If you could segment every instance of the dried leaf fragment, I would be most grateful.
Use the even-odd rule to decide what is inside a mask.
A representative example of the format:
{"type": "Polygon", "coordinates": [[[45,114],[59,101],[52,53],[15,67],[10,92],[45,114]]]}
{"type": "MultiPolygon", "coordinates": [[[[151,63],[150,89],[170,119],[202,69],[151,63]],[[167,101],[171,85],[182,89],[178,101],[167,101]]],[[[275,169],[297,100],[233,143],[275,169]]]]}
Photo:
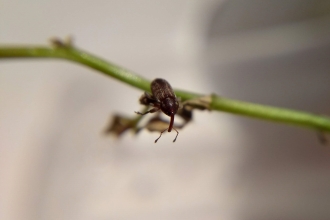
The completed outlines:
{"type": "Polygon", "coordinates": [[[207,96],[202,96],[194,99],[188,100],[182,103],[184,108],[185,107],[187,110],[200,109],[198,110],[203,110],[208,109],[206,110],[211,110],[212,96],[213,95],[209,95],[207,96]]]}
{"type": "Polygon", "coordinates": [[[136,120],[131,118],[125,117],[118,114],[117,114],[113,116],[112,122],[105,131],[105,134],[113,134],[118,137],[119,137],[125,132],[128,130],[135,128],[136,124],[136,120]]]}
{"type": "Polygon", "coordinates": [[[60,48],[68,48],[73,47],[73,38],[72,36],[68,36],[64,39],[62,39],[55,37],[51,38],[50,41],[53,46],[60,48]]]}

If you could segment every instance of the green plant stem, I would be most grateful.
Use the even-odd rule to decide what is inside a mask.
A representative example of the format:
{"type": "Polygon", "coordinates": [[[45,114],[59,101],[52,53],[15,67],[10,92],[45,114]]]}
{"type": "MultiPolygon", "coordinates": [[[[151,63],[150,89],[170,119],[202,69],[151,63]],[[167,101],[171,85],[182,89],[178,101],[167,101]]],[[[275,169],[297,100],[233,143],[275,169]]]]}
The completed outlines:
{"type": "MultiPolygon", "coordinates": [[[[145,91],[150,91],[150,81],[118,66],[91,54],[71,46],[55,47],[33,46],[0,46],[0,59],[19,58],[58,58],[73,61],[82,64],[130,85],[145,91]]],[[[210,107],[211,110],[216,110],[226,112],[267,120],[306,127],[319,131],[325,131],[330,132],[330,118],[306,112],[268,106],[244,102],[221,97],[213,95],[210,107]]],[[[203,95],[177,90],[175,90],[176,93],[183,101],[200,97],[203,95]]]]}

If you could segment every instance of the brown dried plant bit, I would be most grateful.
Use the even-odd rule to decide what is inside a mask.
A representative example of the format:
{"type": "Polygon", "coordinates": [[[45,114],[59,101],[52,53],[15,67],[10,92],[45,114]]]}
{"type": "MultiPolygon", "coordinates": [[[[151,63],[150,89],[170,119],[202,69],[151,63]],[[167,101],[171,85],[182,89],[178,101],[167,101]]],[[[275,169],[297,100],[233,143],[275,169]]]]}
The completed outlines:
{"type": "Polygon", "coordinates": [[[135,128],[135,123],[137,122],[133,119],[127,117],[123,117],[123,116],[117,114],[112,117],[112,121],[109,125],[105,130],[105,134],[113,134],[118,137],[119,137],[127,130],[135,128]]]}
{"type": "Polygon", "coordinates": [[[152,132],[156,131],[158,132],[163,131],[163,130],[168,128],[168,122],[160,118],[160,116],[156,116],[156,117],[151,118],[144,127],[145,128],[150,131],[152,132]]]}
{"type": "Polygon", "coordinates": [[[188,100],[184,102],[183,103],[184,108],[188,109],[186,110],[191,110],[196,109],[203,110],[208,109],[206,110],[211,110],[211,106],[213,95],[208,95],[210,96],[202,96],[194,99],[188,100]]]}
{"type": "Polygon", "coordinates": [[[191,121],[193,116],[192,109],[190,108],[185,107],[187,106],[182,106],[184,107],[180,108],[177,114],[182,118],[183,118],[184,122],[184,125],[191,121]]]}
{"type": "Polygon", "coordinates": [[[57,37],[52,37],[50,40],[51,44],[56,47],[63,48],[68,48],[73,47],[73,38],[72,36],[68,36],[64,39],[61,39],[57,37]]]}
{"type": "MultiPolygon", "coordinates": [[[[147,130],[152,132],[157,131],[157,132],[162,131],[168,127],[168,121],[165,120],[161,118],[159,114],[154,117],[153,117],[142,127],[138,129],[140,130],[144,128],[147,129],[147,130]]],[[[178,125],[176,123],[175,127],[178,128],[183,128],[186,124],[187,123],[182,123],[184,124],[178,125]]]]}
{"type": "Polygon", "coordinates": [[[327,136],[325,132],[323,131],[318,131],[317,134],[318,139],[321,144],[325,146],[328,146],[329,145],[329,141],[327,136]]]}

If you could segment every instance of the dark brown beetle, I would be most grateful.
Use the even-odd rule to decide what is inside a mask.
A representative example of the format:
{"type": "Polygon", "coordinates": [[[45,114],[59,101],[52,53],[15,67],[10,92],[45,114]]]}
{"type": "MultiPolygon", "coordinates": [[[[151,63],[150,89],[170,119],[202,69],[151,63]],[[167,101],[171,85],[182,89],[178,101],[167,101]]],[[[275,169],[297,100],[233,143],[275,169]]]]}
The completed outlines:
{"type": "Polygon", "coordinates": [[[158,78],[154,80],[153,80],[151,84],[151,87],[152,95],[145,93],[140,99],[141,104],[148,105],[152,105],[153,107],[152,109],[144,113],[136,112],[135,113],[142,115],[143,115],[156,112],[160,110],[167,115],[171,117],[169,127],[161,132],[159,137],[155,140],[155,144],[157,142],[162,135],[167,129],[169,133],[173,129],[178,133],[173,141],[174,142],[175,142],[179,133],[173,126],[174,122],[174,117],[177,112],[179,107],[179,103],[173,90],[171,86],[167,81],[163,79],[158,78]]]}

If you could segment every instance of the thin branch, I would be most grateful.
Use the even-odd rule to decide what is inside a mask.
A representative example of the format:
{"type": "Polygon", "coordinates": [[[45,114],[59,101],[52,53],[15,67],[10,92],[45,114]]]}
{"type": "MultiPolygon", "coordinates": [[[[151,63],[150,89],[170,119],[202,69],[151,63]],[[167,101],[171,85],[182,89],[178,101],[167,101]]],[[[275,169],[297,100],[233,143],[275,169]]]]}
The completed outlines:
{"type": "MultiPolygon", "coordinates": [[[[35,46],[0,46],[0,59],[19,58],[57,58],[76,62],[77,63],[82,64],[130,85],[145,91],[150,91],[150,81],[118,66],[91,54],[74,47],[67,45],[62,46],[53,47],[35,46]]],[[[306,112],[299,111],[256,104],[229,99],[213,95],[210,105],[210,109],[220,111],[267,120],[306,127],[319,131],[325,131],[330,132],[330,118],[306,112]]],[[[203,95],[177,90],[175,90],[176,93],[183,101],[197,98],[203,95]]]]}
{"type": "Polygon", "coordinates": [[[0,44],[0,59],[13,58],[57,58],[76,62],[77,63],[82,64],[98,71],[104,74],[112,77],[145,91],[150,91],[150,81],[127,70],[116,65],[106,61],[96,56],[78,49],[74,47],[55,47],[33,46],[20,46],[16,47],[2,46],[0,44]]]}

